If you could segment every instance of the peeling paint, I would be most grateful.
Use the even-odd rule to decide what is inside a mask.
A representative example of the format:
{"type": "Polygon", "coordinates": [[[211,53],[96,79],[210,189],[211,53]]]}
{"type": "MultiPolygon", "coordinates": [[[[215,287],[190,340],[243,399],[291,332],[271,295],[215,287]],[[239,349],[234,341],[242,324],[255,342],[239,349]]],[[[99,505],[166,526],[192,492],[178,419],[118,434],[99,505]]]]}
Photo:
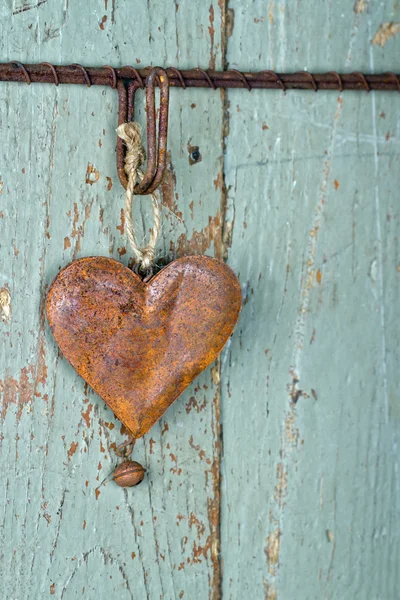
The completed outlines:
{"type": "Polygon", "coordinates": [[[269,574],[275,577],[279,563],[280,545],[281,535],[281,531],[278,527],[269,534],[266,540],[267,544],[265,548],[265,552],[267,556],[268,568],[269,574]]]}
{"type": "Polygon", "coordinates": [[[366,10],[367,6],[367,0],[356,0],[355,4],[354,5],[354,11],[356,14],[360,14],[366,10]]]}
{"type": "Polygon", "coordinates": [[[210,52],[209,69],[215,70],[216,66],[216,55],[214,46],[215,40],[215,30],[214,25],[215,17],[214,8],[211,3],[209,10],[209,22],[210,24],[208,28],[209,33],[210,37],[210,52]]]}
{"type": "Polygon", "coordinates": [[[88,163],[86,174],[86,180],[85,178],[86,184],[92,185],[98,181],[100,177],[100,172],[90,163],[88,163]]]}
{"type": "Polygon", "coordinates": [[[372,41],[372,45],[378,45],[384,47],[390,38],[395,37],[400,31],[400,23],[388,22],[384,22],[379,28],[372,41]]]}
{"type": "Polygon", "coordinates": [[[0,291],[0,316],[3,323],[10,322],[12,314],[11,296],[7,287],[3,287],[0,291]]]}

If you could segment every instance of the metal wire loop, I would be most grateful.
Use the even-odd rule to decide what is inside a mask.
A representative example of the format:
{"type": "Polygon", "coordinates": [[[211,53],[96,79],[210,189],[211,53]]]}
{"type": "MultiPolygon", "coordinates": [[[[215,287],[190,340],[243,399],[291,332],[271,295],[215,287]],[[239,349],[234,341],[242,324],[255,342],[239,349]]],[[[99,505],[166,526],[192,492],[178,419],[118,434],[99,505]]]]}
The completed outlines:
{"type": "Polygon", "coordinates": [[[143,79],[137,69],[131,66],[126,66],[125,69],[129,69],[134,74],[135,78],[138,83],[140,88],[143,89],[145,88],[145,84],[143,79]]]}
{"type": "Polygon", "coordinates": [[[390,76],[391,79],[395,82],[398,92],[400,92],[400,81],[396,74],[393,72],[388,72],[384,74],[390,76]]]}
{"type": "Polygon", "coordinates": [[[201,73],[207,82],[209,86],[210,87],[214,90],[216,90],[216,86],[214,82],[212,80],[207,72],[207,71],[204,70],[198,67],[194,70],[201,73]]]}
{"type": "Polygon", "coordinates": [[[177,68],[173,67],[168,67],[167,69],[167,73],[170,72],[175,73],[175,74],[179,80],[182,88],[185,90],[187,87],[187,86],[181,73],[177,68]]]}
{"type": "Polygon", "coordinates": [[[114,90],[117,86],[117,76],[116,71],[112,66],[108,65],[103,65],[103,67],[101,68],[108,69],[111,73],[112,77],[112,81],[111,86],[114,90]]]}
{"type": "Polygon", "coordinates": [[[243,87],[247,88],[248,91],[251,91],[251,87],[247,79],[243,73],[235,69],[231,69],[231,71],[235,72],[237,74],[243,85],[243,87]]]}
{"type": "Polygon", "coordinates": [[[330,71],[332,72],[327,72],[326,75],[330,75],[336,79],[338,86],[339,92],[342,92],[343,90],[343,84],[342,79],[338,72],[334,71],[330,71]]]}
{"type": "Polygon", "coordinates": [[[356,71],[354,72],[353,72],[350,74],[357,76],[362,84],[367,93],[371,92],[370,91],[370,87],[368,81],[367,81],[365,76],[363,73],[356,71]]]}
{"type": "Polygon", "coordinates": [[[261,72],[264,76],[264,74],[268,76],[268,78],[273,77],[274,79],[274,83],[276,83],[281,89],[285,94],[286,90],[286,87],[284,83],[277,73],[275,71],[269,70],[265,70],[261,72]]]}
{"type": "Polygon", "coordinates": [[[46,66],[51,70],[54,79],[54,83],[57,87],[59,84],[59,79],[54,65],[48,62],[42,62],[41,65],[46,66]]]}
{"type": "Polygon", "coordinates": [[[87,87],[91,87],[91,81],[88,73],[86,69],[86,68],[79,64],[75,63],[74,63],[69,66],[71,66],[80,69],[84,77],[87,87]]]}
{"type": "Polygon", "coordinates": [[[314,92],[316,92],[318,91],[318,87],[315,79],[313,75],[307,71],[303,72],[303,74],[310,82],[313,88],[314,92]]]}

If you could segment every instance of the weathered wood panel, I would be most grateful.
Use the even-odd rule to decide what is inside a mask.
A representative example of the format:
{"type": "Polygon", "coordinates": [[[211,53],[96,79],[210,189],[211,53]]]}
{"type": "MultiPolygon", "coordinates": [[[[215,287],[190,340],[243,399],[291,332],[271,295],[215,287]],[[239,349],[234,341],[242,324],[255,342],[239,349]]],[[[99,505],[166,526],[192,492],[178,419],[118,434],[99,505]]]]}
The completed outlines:
{"type": "MultiPolygon", "coordinates": [[[[111,89],[12,85],[1,85],[1,275],[0,286],[9,289],[13,317],[0,325],[2,338],[1,367],[2,430],[1,455],[1,596],[9,598],[74,597],[165,598],[205,598],[217,595],[219,586],[218,538],[219,532],[219,418],[218,369],[204,373],[135,450],[135,457],[149,468],[147,482],[133,491],[123,491],[112,483],[99,486],[117,463],[111,446],[125,439],[111,413],[58,354],[43,315],[43,295],[58,270],[74,258],[89,255],[111,255],[128,264],[121,213],[124,193],[117,180],[115,162],[116,92],[111,89]]],[[[221,11],[218,5],[126,2],[25,2],[18,0],[1,7],[1,55],[5,60],[69,62],[97,65],[144,64],[221,66],[221,11]]],[[[220,96],[205,91],[172,92],[170,127],[171,168],[164,186],[164,222],[160,256],[171,258],[186,251],[213,254],[220,235],[220,189],[212,183],[220,178],[222,107],[220,96]],[[189,165],[191,146],[200,146],[201,162],[189,165]]],[[[151,213],[148,199],[143,199],[135,215],[148,219],[151,213]]]]}
{"type": "MultiPolygon", "coordinates": [[[[399,103],[396,95],[371,94],[251,93],[228,91],[230,132],[226,142],[225,177],[231,210],[235,214],[230,261],[244,285],[246,300],[239,328],[224,359],[222,375],[223,471],[222,521],[223,598],[393,599],[398,597],[399,536],[396,520],[400,506],[398,479],[399,327],[397,312],[399,277],[398,267],[399,103]]],[[[309,5],[288,2],[254,2],[249,7],[240,2],[230,2],[235,24],[228,46],[228,65],[250,68],[259,63],[270,69],[341,69],[394,70],[400,47],[398,39],[390,39],[383,49],[370,43],[381,22],[400,19],[398,4],[332,2],[309,5]]]]}
{"type": "MultiPolygon", "coordinates": [[[[331,94],[190,90],[171,90],[170,143],[171,163],[163,185],[164,221],[159,260],[199,251],[225,257],[240,276],[246,300],[238,328],[217,366],[205,372],[134,449],[135,457],[150,469],[144,484],[128,492],[103,482],[115,464],[113,445],[126,438],[112,414],[58,354],[43,315],[43,295],[58,270],[74,258],[93,254],[113,256],[128,264],[121,213],[124,198],[115,170],[116,92],[107,88],[0,85],[0,281],[1,299],[10,299],[0,323],[1,470],[0,591],[5,598],[158,598],[358,598],[397,599],[399,546],[396,518],[399,508],[398,462],[399,382],[398,266],[399,100],[396,94],[331,94]],[[189,155],[198,146],[202,159],[193,165],[189,155]]],[[[384,22],[400,22],[400,9],[395,1],[378,4],[365,0],[305,4],[294,2],[135,2],[108,0],[101,2],[7,0],[0,8],[1,60],[72,62],[95,65],[149,64],[214,67],[295,69],[398,70],[400,37],[383,37],[384,46],[370,43],[384,22]]],[[[139,221],[150,219],[145,198],[134,212],[139,221]]]]}

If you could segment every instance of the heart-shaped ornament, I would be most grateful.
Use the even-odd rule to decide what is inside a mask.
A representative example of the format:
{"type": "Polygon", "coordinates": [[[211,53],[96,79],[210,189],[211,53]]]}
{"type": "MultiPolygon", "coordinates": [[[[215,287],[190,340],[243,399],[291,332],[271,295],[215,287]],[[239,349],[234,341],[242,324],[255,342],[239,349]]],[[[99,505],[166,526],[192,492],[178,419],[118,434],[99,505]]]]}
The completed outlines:
{"type": "Polygon", "coordinates": [[[232,270],[221,261],[205,256],[190,256],[173,261],[145,284],[139,276],[117,261],[103,257],[84,258],[73,262],[57,275],[48,293],[46,308],[51,329],[63,354],[82,377],[109,406],[136,439],[145,434],[184,390],[218,355],[234,329],[241,307],[241,292],[239,282],[232,270]]]}

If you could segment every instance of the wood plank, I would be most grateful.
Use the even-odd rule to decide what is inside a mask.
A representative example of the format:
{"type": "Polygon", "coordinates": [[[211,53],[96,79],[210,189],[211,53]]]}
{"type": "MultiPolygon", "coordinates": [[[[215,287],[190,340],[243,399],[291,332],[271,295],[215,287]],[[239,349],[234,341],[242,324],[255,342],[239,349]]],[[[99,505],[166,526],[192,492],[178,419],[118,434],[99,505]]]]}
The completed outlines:
{"type": "MultiPolygon", "coordinates": [[[[144,484],[126,492],[112,483],[100,485],[117,463],[111,447],[125,438],[112,414],[59,355],[43,315],[43,295],[57,272],[71,260],[86,255],[110,255],[128,264],[121,214],[124,193],[118,182],[115,164],[116,91],[108,89],[1,84],[0,99],[2,150],[0,160],[1,192],[0,202],[1,252],[0,288],[7,287],[11,298],[12,319],[0,323],[3,343],[0,364],[2,412],[1,463],[1,536],[0,585],[2,597],[25,599],[51,597],[67,599],[76,597],[163,598],[216,598],[219,594],[219,368],[206,371],[144,439],[135,444],[134,457],[150,469],[144,484]]],[[[99,65],[151,64],[221,68],[221,9],[218,4],[104,2],[58,3],[15,0],[1,7],[1,55],[6,59],[99,65]]],[[[222,101],[219,92],[172,90],[171,97],[170,138],[171,165],[164,187],[164,225],[158,260],[188,253],[214,253],[221,236],[221,189],[212,182],[221,180],[222,101]],[[202,160],[191,166],[189,159],[193,147],[198,145],[202,160]]],[[[134,214],[149,225],[150,206],[144,197],[134,214]]],[[[143,111],[138,110],[138,119],[144,122],[143,111]]]]}
{"type": "MultiPolygon", "coordinates": [[[[221,412],[223,425],[222,524],[223,598],[293,598],[397,598],[399,582],[397,562],[399,546],[395,520],[400,501],[397,473],[399,374],[399,326],[396,314],[399,280],[397,239],[399,234],[398,211],[399,168],[398,99],[395,95],[372,94],[252,93],[229,91],[229,131],[224,162],[230,210],[235,217],[229,260],[244,285],[245,303],[238,332],[223,359],[221,412]]],[[[391,39],[383,49],[370,44],[382,21],[399,20],[399,7],[391,2],[373,8],[369,3],[330,2],[306,7],[299,3],[253,1],[248,7],[237,1],[229,2],[235,25],[228,44],[228,67],[253,68],[261,63],[266,69],[351,70],[388,70],[395,65],[400,39],[391,39]]]]}

